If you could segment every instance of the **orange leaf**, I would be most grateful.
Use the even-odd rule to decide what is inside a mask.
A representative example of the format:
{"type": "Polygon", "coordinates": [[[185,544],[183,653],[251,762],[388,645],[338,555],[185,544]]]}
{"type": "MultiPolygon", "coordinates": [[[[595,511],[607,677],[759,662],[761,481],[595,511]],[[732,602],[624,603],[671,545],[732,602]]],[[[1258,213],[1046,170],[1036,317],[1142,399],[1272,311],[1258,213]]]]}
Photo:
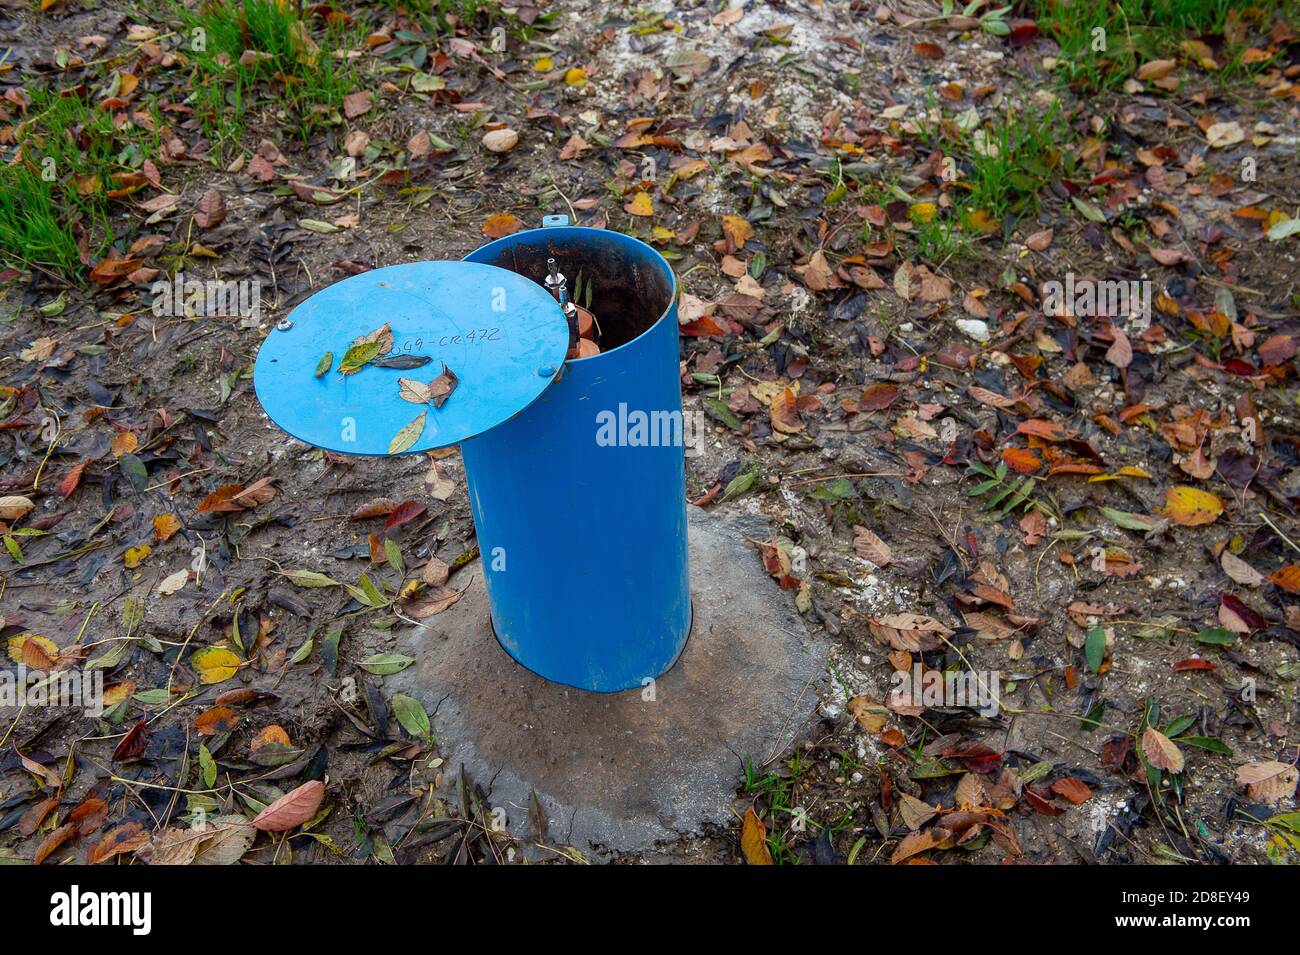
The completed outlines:
{"type": "Polygon", "coordinates": [[[797,433],[803,429],[803,425],[798,416],[798,404],[791,388],[786,388],[783,392],[773,398],[770,407],[770,415],[773,428],[778,431],[785,433],[797,433]]]}
{"type": "Polygon", "coordinates": [[[751,865],[774,865],[766,840],[766,828],[751,805],[747,810],[743,818],[741,841],[742,852],[747,863],[751,865]]]}
{"type": "Polygon", "coordinates": [[[39,865],[51,854],[76,833],[76,824],[68,823],[50,833],[37,849],[33,859],[33,864],[39,865]]]}
{"type": "Polygon", "coordinates": [[[164,513],[156,516],[153,520],[153,532],[155,540],[159,542],[164,542],[172,537],[181,527],[180,521],[173,515],[164,513]]]}
{"type": "Polygon", "coordinates": [[[142,260],[136,259],[116,259],[109,257],[98,262],[91,271],[90,276],[91,280],[103,284],[110,284],[131,273],[142,264],[142,260]]]}
{"type": "Polygon", "coordinates": [[[1073,777],[1063,777],[1052,784],[1052,791],[1061,796],[1074,805],[1079,805],[1088,800],[1092,794],[1091,789],[1081,781],[1073,777]]]}
{"type": "Polygon", "coordinates": [[[108,832],[101,841],[91,848],[87,858],[89,864],[97,864],[125,852],[131,852],[145,845],[149,840],[149,835],[139,823],[130,822],[119,826],[108,832]]]}
{"type": "Polygon", "coordinates": [[[69,497],[76,489],[79,485],[89,461],[83,460],[73,467],[60,481],[58,487],[60,494],[65,498],[69,497]]]}
{"type": "Polygon", "coordinates": [[[206,497],[201,503],[198,509],[198,513],[222,512],[236,512],[245,509],[242,505],[233,501],[234,497],[243,491],[243,486],[239,484],[233,484],[220,487],[206,497]]]}
{"type": "Polygon", "coordinates": [[[1096,465],[1075,461],[1066,461],[1053,465],[1049,470],[1049,477],[1061,474],[1096,475],[1103,473],[1102,468],[1096,465]]]}
{"type": "Polygon", "coordinates": [[[196,730],[203,735],[212,735],[233,730],[238,725],[240,718],[235,711],[226,706],[214,706],[205,711],[196,718],[195,723],[196,730]]]}
{"type": "Polygon", "coordinates": [[[1267,579],[1280,588],[1291,594],[1300,593],[1300,565],[1289,564],[1273,572],[1267,579]]]}
{"type": "Polygon", "coordinates": [[[1030,474],[1042,467],[1042,461],[1033,450],[1019,448],[1007,448],[1002,451],[1002,457],[1011,469],[1023,474],[1030,474]]]}
{"type": "Polygon", "coordinates": [[[283,746],[287,747],[291,745],[290,738],[282,726],[275,724],[271,724],[261,730],[250,744],[250,751],[256,753],[271,746],[283,746]]]}
{"type": "Polygon", "coordinates": [[[733,215],[724,215],[722,219],[722,226],[724,234],[737,251],[743,249],[746,241],[755,237],[755,231],[752,225],[741,216],[733,215]]]}
{"type": "Polygon", "coordinates": [[[1064,441],[1071,435],[1063,425],[1039,419],[1028,419],[1020,424],[1017,428],[1017,433],[1026,435],[1030,435],[1051,441],[1064,441]]]}
{"type": "Polygon", "coordinates": [[[138,437],[131,431],[124,431],[117,434],[110,445],[110,449],[114,457],[120,457],[124,454],[135,451],[138,446],[138,437]]]}
{"type": "Polygon", "coordinates": [[[107,802],[99,797],[88,797],[69,814],[67,821],[76,825],[78,836],[85,836],[91,834],[99,828],[107,817],[109,809],[107,802]]]}
{"type": "Polygon", "coordinates": [[[857,405],[859,411],[876,411],[883,410],[891,406],[898,398],[900,393],[897,385],[889,382],[880,382],[869,386],[858,400],[857,405]]]}
{"type": "Polygon", "coordinates": [[[516,216],[510,213],[498,212],[488,217],[482,227],[483,234],[493,239],[501,238],[519,231],[523,228],[523,222],[516,216]]]}

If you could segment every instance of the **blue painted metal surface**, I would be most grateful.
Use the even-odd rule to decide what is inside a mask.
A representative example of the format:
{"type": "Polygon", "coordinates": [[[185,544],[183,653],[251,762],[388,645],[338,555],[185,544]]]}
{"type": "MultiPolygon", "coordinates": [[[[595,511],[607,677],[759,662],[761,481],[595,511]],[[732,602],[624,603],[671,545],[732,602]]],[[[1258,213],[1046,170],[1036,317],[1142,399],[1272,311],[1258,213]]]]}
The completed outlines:
{"type": "Polygon", "coordinates": [[[580,270],[595,289],[594,313],[610,339],[631,339],[594,357],[566,362],[563,374],[531,405],[511,419],[461,446],[497,640],[518,662],[545,678],[587,690],[610,692],[641,686],[670,668],[686,644],[691,622],[675,277],[668,263],[652,248],[628,236],[603,230],[569,227],[548,216],[547,228],[517,233],[476,250],[466,260],[516,269],[541,281],[546,256],[554,255],[573,290],[580,270]]]}
{"type": "Polygon", "coordinates": [[[299,305],[264,341],[254,367],[254,388],[268,416],[288,433],[312,445],[352,455],[387,455],[396,433],[425,412],[422,434],[403,454],[456,444],[502,423],[537,399],[561,370],[568,343],[568,326],[555,298],[529,278],[498,268],[461,262],[424,262],[387,267],[354,276],[323,289],[299,305]],[[394,337],[390,356],[425,355],[432,361],[412,370],[368,365],[346,377],[336,370],[353,340],[379,328],[388,322],[394,337]],[[426,383],[439,375],[444,363],[458,376],[458,386],[441,408],[413,403],[399,397],[399,377],[426,383]],[[334,354],[331,370],[318,377],[315,369],[326,351],[334,354]]]}

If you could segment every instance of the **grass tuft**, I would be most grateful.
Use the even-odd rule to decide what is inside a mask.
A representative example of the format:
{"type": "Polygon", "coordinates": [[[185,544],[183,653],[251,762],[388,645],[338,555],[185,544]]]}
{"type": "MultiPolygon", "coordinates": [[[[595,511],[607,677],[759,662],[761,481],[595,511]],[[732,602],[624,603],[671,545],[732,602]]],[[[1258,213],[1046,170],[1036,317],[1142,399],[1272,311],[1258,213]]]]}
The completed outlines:
{"type": "Polygon", "coordinates": [[[350,59],[334,55],[335,50],[348,50],[360,44],[361,32],[348,15],[331,10],[323,16],[323,26],[315,30],[295,4],[283,0],[206,0],[193,8],[177,4],[173,7],[184,37],[182,48],[198,73],[192,99],[208,133],[221,142],[238,139],[247,110],[267,101],[284,105],[296,120],[300,137],[304,140],[321,127],[339,122],[344,97],[360,88],[361,77],[350,59]]]}
{"type": "Polygon", "coordinates": [[[1059,72],[1072,88],[1084,93],[1118,88],[1143,63],[1154,59],[1188,57],[1190,53],[1183,43],[1200,38],[1221,38],[1216,58],[1218,75],[1224,79],[1237,78],[1263,68],[1268,62],[1243,63],[1243,55],[1251,46],[1251,36],[1265,36],[1274,17],[1287,6],[1284,0],[1178,0],[1029,0],[1027,11],[1061,47],[1059,72]]]}
{"type": "MultiPolygon", "coordinates": [[[[122,177],[135,173],[157,145],[156,135],[131,123],[118,130],[108,111],[89,105],[81,96],[39,88],[29,90],[30,101],[15,125],[16,146],[0,169],[0,258],[10,265],[42,268],[72,280],[83,276],[82,247],[92,257],[103,253],[115,240],[110,210],[114,191],[124,189],[122,177]]],[[[151,107],[143,104],[141,111],[149,112],[151,107]]]]}

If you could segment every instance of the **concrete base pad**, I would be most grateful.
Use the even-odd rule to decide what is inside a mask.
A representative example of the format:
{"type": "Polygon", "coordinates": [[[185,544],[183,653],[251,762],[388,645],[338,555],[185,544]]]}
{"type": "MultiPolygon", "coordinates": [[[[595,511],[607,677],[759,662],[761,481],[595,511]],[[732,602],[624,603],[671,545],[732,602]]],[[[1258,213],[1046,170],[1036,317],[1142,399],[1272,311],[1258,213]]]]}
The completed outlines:
{"type": "Polygon", "coordinates": [[[509,830],[527,838],[529,795],[534,788],[549,821],[549,841],[590,850],[639,850],[732,821],[731,810],[745,758],[759,765],[782,753],[809,723],[827,675],[825,647],[809,637],[790,597],[766,574],[753,540],[767,540],[771,531],[761,518],[743,517],[719,521],[692,506],[689,543],[693,609],[693,631],[680,660],[649,689],[599,695],[547,682],[516,663],[501,649],[492,633],[481,570],[474,564],[458,573],[457,585],[474,574],[465,596],[424,628],[404,633],[397,650],[415,657],[418,663],[386,681],[385,692],[405,692],[423,700],[431,716],[439,748],[454,772],[463,762],[471,778],[489,792],[492,806],[506,809],[509,830]]]}

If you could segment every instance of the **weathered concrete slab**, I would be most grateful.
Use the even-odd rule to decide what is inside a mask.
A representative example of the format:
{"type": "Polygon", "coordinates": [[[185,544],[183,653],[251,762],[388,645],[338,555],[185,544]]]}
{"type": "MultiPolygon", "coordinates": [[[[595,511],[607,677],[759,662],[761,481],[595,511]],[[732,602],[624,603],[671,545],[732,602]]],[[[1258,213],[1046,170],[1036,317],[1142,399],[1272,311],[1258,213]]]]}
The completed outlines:
{"type": "Polygon", "coordinates": [[[388,681],[388,688],[421,698],[431,715],[440,748],[453,770],[463,762],[474,780],[490,792],[492,806],[506,808],[511,832],[527,833],[529,793],[534,788],[549,819],[551,840],[587,849],[638,850],[731,821],[730,810],[746,757],[760,764],[789,747],[814,713],[821,681],[827,677],[825,646],[809,637],[789,597],[765,573],[753,541],[766,539],[771,532],[763,519],[744,517],[721,521],[690,507],[690,554],[694,619],[691,638],[678,663],[651,688],[599,695],[547,682],[514,662],[498,645],[491,630],[481,570],[472,565],[457,576],[476,575],[465,596],[421,631],[408,631],[397,648],[419,662],[388,681]]]}

